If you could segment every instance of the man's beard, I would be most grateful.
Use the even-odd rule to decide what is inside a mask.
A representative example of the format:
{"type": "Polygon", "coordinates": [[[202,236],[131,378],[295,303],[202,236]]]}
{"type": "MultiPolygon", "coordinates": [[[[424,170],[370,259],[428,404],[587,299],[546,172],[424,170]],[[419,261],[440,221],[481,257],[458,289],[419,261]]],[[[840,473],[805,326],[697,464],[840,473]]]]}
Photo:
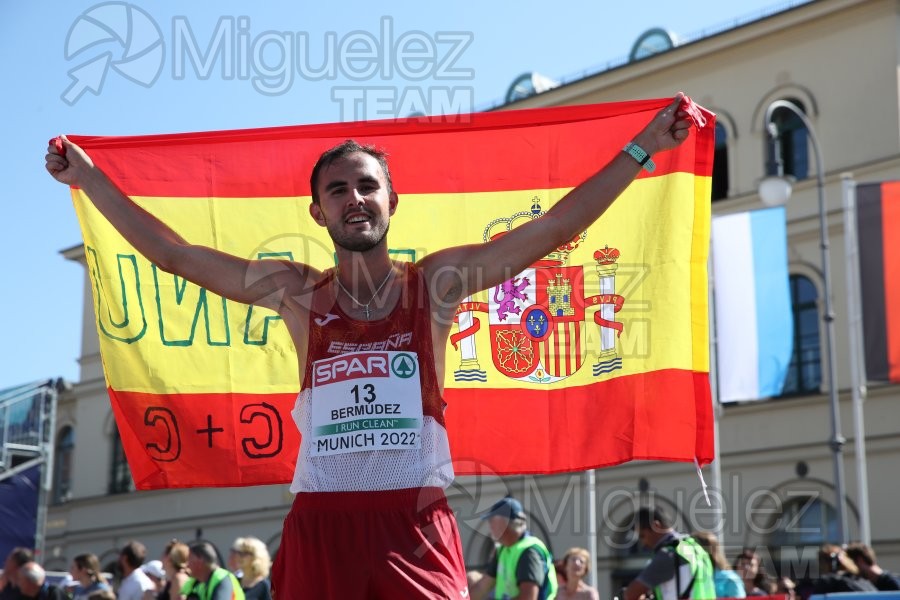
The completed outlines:
{"type": "Polygon", "coordinates": [[[354,252],[365,252],[379,245],[385,237],[389,229],[389,220],[379,220],[370,231],[362,233],[349,234],[341,230],[342,222],[333,228],[329,225],[328,230],[334,244],[346,250],[354,252]]]}

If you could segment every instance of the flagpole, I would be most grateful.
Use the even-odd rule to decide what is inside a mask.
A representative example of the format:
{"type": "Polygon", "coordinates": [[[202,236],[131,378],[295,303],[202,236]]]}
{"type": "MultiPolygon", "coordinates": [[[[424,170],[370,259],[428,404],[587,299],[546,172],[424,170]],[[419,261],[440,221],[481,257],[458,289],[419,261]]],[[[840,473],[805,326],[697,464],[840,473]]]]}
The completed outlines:
{"type": "Polygon", "coordinates": [[[860,539],[865,544],[871,546],[871,533],[869,512],[864,415],[863,404],[867,394],[867,379],[865,375],[865,351],[862,337],[861,288],[856,216],[856,184],[851,173],[842,173],[842,187],[847,283],[848,318],[851,386],[854,426],[855,450],[854,454],[857,480],[857,497],[859,508],[860,539]]]}
{"type": "Polygon", "coordinates": [[[784,166],[781,158],[778,126],[774,120],[774,111],[782,109],[790,111],[802,122],[814,154],[816,169],[816,187],[818,200],[819,228],[824,304],[822,319],[825,336],[825,346],[831,429],[831,437],[828,444],[832,452],[838,533],[839,543],[848,543],[848,531],[846,513],[846,495],[842,449],[845,441],[841,431],[840,399],[837,378],[837,364],[830,249],[827,207],[825,195],[825,174],[822,153],[814,127],[805,112],[789,100],[777,100],[768,105],[764,119],[764,126],[774,150],[773,158],[778,175],[766,177],[760,184],[759,191],[761,200],[770,205],[774,202],[784,204],[790,196],[791,183],[784,178],[784,166]]]}
{"type": "Polygon", "coordinates": [[[40,557],[42,562],[46,560],[46,533],[48,508],[52,491],[54,467],[56,432],[57,407],[60,388],[64,385],[64,380],[60,378],[48,382],[40,392],[40,396],[42,421],[41,425],[42,433],[39,443],[42,462],[40,466],[38,498],[34,549],[36,556],[40,557]]]}
{"type": "Polygon", "coordinates": [[[597,576],[598,566],[597,543],[596,495],[596,469],[591,469],[586,472],[587,485],[588,521],[587,532],[588,536],[587,543],[587,548],[593,562],[588,573],[588,584],[597,590],[597,576]]]}
{"type": "Polygon", "coordinates": [[[714,270],[714,259],[711,243],[708,262],[708,302],[709,324],[709,382],[713,412],[714,454],[712,466],[712,487],[719,504],[714,507],[716,518],[716,534],[720,535],[724,528],[722,508],[722,483],[719,435],[719,420],[723,411],[719,400],[717,380],[717,347],[716,318],[714,299],[714,287],[715,283],[714,270]]]}

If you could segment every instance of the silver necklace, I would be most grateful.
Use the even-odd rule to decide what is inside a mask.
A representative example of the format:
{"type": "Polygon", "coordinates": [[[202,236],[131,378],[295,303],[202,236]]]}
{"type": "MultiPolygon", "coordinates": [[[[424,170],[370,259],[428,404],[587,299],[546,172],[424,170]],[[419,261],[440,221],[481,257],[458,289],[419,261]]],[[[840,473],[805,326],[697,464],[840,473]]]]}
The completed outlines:
{"type": "Polygon", "coordinates": [[[369,302],[365,303],[361,302],[343,286],[339,279],[339,277],[336,273],[335,280],[338,286],[356,305],[360,306],[365,315],[366,320],[370,320],[370,316],[373,311],[369,308],[371,304],[376,298],[379,293],[391,277],[394,271],[392,263],[391,267],[386,277],[376,289],[373,293],[369,302]]]}

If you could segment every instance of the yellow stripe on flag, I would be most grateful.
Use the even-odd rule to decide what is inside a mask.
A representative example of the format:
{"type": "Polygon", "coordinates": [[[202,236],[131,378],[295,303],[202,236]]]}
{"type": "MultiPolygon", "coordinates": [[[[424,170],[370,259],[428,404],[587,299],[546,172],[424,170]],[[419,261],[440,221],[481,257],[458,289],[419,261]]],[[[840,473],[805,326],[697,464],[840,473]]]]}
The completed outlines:
{"type": "MultiPolygon", "coordinates": [[[[88,269],[96,277],[94,295],[102,353],[118,360],[105,363],[109,386],[118,390],[155,393],[290,392],[299,389],[296,357],[285,327],[274,312],[225,300],[151,265],[111,227],[78,190],[74,192],[75,204],[84,228],[88,269]]],[[[609,247],[619,251],[614,292],[625,299],[615,318],[624,328],[614,343],[622,366],[600,379],[667,369],[708,370],[705,269],[709,222],[709,178],[683,173],[635,181],[587,233],[583,241],[569,254],[567,265],[584,269],[583,297],[601,293],[594,252],[609,247]]],[[[333,265],[333,247],[325,229],[315,225],[308,213],[309,198],[142,198],[134,200],[170,225],[186,239],[247,258],[285,258],[325,268],[333,265]]],[[[441,248],[464,243],[483,243],[486,228],[493,223],[494,232],[522,222],[536,205],[546,212],[568,189],[484,193],[403,195],[390,227],[391,254],[398,260],[417,260],[441,248]]],[[[600,327],[593,321],[597,307],[588,307],[581,325],[584,365],[559,385],[582,385],[598,381],[591,368],[601,354],[600,327]]],[[[473,340],[491,387],[546,388],[542,384],[511,380],[494,369],[488,314],[482,313],[482,326],[473,340]]],[[[461,367],[461,354],[451,346],[447,348],[447,387],[484,388],[484,383],[453,380],[452,373],[461,367]]],[[[576,361],[561,340],[565,337],[574,348],[574,326],[547,347],[551,360],[576,361]]],[[[487,303],[495,290],[486,290],[471,300],[487,303]]]]}

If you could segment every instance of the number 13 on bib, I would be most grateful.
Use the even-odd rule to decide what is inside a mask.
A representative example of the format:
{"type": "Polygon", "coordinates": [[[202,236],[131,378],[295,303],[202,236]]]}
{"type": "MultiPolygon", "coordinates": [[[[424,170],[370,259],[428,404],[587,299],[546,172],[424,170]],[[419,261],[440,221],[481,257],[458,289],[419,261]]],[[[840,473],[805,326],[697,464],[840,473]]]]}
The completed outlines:
{"type": "Polygon", "coordinates": [[[379,352],[355,352],[317,361],[313,364],[313,372],[311,392],[313,455],[324,456],[363,451],[420,448],[423,422],[422,396],[417,353],[410,352],[383,351],[379,352]]]}

